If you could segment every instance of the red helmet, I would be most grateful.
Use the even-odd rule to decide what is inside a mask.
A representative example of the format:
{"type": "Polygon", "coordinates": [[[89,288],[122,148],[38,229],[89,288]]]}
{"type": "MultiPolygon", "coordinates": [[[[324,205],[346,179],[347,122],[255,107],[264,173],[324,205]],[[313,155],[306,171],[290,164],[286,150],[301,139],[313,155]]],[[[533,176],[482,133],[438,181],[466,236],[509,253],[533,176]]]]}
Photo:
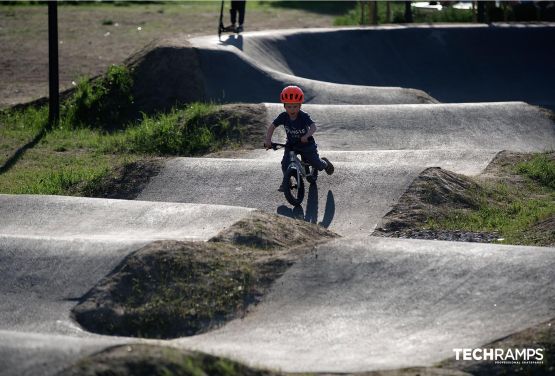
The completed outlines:
{"type": "Polygon", "coordinates": [[[282,103],[303,103],[304,99],[304,94],[302,90],[298,87],[296,86],[286,86],[282,91],[280,97],[282,103]]]}

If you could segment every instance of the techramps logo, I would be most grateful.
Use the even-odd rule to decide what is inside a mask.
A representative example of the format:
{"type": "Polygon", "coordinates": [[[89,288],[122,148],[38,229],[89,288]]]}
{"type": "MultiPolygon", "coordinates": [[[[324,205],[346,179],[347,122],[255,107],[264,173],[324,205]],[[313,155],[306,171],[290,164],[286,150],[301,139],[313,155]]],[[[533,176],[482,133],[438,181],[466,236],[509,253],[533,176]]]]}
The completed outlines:
{"type": "Polygon", "coordinates": [[[541,348],[506,349],[498,348],[455,348],[454,351],[456,360],[473,361],[491,361],[497,364],[506,364],[511,365],[515,364],[520,365],[534,365],[543,364],[545,349],[541,348]]]}

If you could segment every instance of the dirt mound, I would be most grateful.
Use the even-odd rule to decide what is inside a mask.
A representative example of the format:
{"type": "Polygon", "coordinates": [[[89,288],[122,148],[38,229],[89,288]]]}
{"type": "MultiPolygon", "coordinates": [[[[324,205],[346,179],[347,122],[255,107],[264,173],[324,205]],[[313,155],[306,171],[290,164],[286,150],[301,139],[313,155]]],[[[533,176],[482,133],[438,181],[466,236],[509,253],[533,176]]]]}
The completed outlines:
{"type": "Polygon", "coordinates": [[[541,241],[547,246],[555,247],[555,215],[543,220],[538,222],[531,227],[529,233],[529,237],[537,241],[541,241]]]}
{"type": "MultiPolygon", "coordinates": [[[[385,215],[373,234],[378,236],[477,242],[495,242],[502,241],[514,244],[549,246],[555,245],[555,227],[552,212],[553,204],[549,199],[554,192],[518,172],[522,163],[530,162],[538,155],[532,154],[501,151],[480,175],[471,178],[437,168],[429,168],[423,171],[411,184],[390,212],[385,215]],[[495,225],[486,227],[496,229],[488,232],[464,230],[467,228],[476,229],[485,228],[487,223],[495,225]],[[504,224],[500,217],[513,221],[510,226],[504,224]]],[[[555,152],[543,154],[551,161],[555,161],[555,152]]]]}
{"type": "Polygon", "coordinates": [[[76,193],[82,193],[88,197],[106,198],[115,199],[125,199],[132,200],[136,198],[148,183],[152,177],[158,174],[162,168],[164,163],[164,158],[146,158],[134,162],[128,163],[115,169],[108,175],[96,182],[92,186],[84,187],[78,186],[74,187],[76,193]]]}
{"type": "Polygon", "coordinates": [[[143,376],[162,375],[217,375],[240,376],[269,376],[282,374],[277,372],[253,369],[237,362],[206,354],[178,349],[170,347],[138,344],[111,347],[98,353],[82,359],[76,364],[57,375],[64,376],[125,375],[143,376]]]}
{"type": "Polygon", "coordinates": [[[232,319],[244,316],[251,305],[259,302],[272,283],[278,278],[298,259],[312,250],[315,245],[332,238],[336,235],[316,225],[279,216],[255,212],[251,216],[235,224],[208,242],[156,241],[142,248],[129,256],[82,298],[80,302],[72,311],[73,318],[89,331],[104,334],[156,338],[173,338],[198,334],[213,329],[232,319]]]}
{"type": "Polygon", "coordinates": [[[414,180],[395,206],[383,219],[376,231],[382,233],[400,232],[405,229],[414,228],[416,224],[424,223],[430,216],[432,212],[444,212],[454,208],[476,208],[476,202],[469,193],[472,190],[480,190],[479,186],[464,176],[435,167],[425,170],[414,180]]]}
{"type": "Polygon", "coordinates": [[[132,92],[135,107],[142,112],[149,113],[166,111],[177,105],[204,100],[204,85],[197,52],[184,38],[169,38],[152,42],[126,60],[125,64],[133,71],[134,82],[132,92]]]}
{"type": "Polygon", "coordinates": [[[220,242],[229,243],[262,249],[279,248],[283,249],[297,247],[310,246],[327,241],[337,236],[337,235],[320,226],[308,225],[306,221],[298,220],[293,220],[286,217],[268,214],[261,211],[256,211],[222,232],[210,240],[212,242],[220,242]]]}
{"type": "MultiPolygon", "coordinates": [[[[260,148],[265,136],[268,125],[266,121],[267,112],[266,107],[262,104],[225,104],[218,107],[216,111],[205,117],[202,121],[207,125],[220,124],[227,124],[233,137],[230,141],[234,142],[243,149],[249,149],[260,148]]],[[[224,150],[219,153],[224,153],[230,150],[224,150]]]]}

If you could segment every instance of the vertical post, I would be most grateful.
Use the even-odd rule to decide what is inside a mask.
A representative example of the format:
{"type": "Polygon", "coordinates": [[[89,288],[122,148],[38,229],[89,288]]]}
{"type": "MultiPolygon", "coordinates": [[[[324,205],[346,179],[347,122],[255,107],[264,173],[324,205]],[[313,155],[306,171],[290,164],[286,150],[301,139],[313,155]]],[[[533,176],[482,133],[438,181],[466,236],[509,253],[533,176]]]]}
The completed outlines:
{"type": "Polygon", "coordinates": [[[361,17],[361,19],[360,24],[363,25],[365,24],[365,20],[364,13],[365,6],[364,1],[360,0],[361,17]]]}
{"type": "Polygon", "coordinates": [[[391,3],[388,1],[386,1],[386,23],[391,23],[391,3]]]}
{"type": "Polygon", "coordinates": [[[57,13],[57,1],[48,1],[48,24],[49,46],[49,126],[50,128],[57,124],[59,119],[59,72],[58,49],[58,36],[57,13]]]}

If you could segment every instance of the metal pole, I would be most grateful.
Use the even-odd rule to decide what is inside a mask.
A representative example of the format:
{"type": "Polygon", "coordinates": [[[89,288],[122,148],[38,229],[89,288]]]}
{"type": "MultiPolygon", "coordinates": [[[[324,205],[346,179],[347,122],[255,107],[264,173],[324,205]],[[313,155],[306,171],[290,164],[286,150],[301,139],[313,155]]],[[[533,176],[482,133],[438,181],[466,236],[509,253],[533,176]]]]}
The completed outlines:
{"type": "Polygon", "coordinates": [[[48,1],[48,14],[49,48],[49,127],[52,127],[58,123],[59,117],[59,72],[58,49],[58,36],[57,13],[57,1],[48,1]]]}

